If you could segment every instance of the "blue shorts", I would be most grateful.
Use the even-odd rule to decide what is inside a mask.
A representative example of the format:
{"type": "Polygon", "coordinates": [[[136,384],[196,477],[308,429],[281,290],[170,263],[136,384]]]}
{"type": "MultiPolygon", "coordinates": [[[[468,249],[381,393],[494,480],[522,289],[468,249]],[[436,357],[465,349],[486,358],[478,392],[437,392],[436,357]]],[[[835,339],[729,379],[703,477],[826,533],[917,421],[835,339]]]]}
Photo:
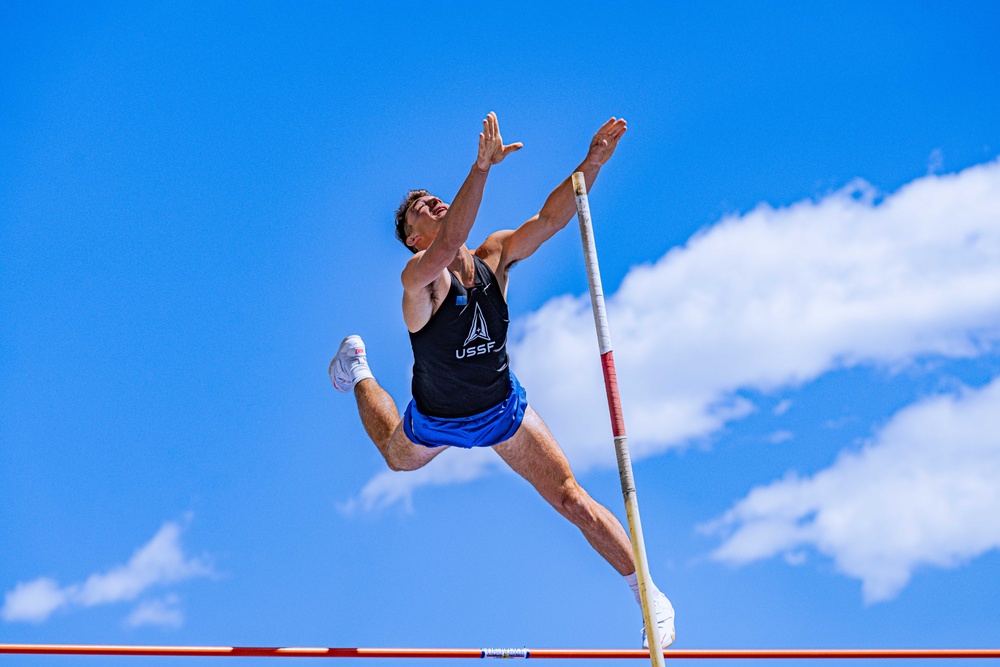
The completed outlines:
{"type": "Polygon", "coordinates": [[[506,398],[496,406],[475,415],[457,418],[443,418],[425,415],[418,411],[414,400],[408,404],[403,417],[403,429],[405,434],[413,443],[428,447],[450,446],[463,448],[490,447],[512,438],[522,422],[527,405],[526,394],[514,375],[510,372],[511,388],[506,398]]]}

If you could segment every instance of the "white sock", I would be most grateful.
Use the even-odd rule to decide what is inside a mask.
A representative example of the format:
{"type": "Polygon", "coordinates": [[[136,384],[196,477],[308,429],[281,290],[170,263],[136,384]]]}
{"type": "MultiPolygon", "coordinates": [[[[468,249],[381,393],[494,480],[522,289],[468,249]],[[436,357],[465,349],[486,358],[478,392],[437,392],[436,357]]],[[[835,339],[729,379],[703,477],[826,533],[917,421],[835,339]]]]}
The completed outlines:
{"type": "MultiPolygon", "coordinates": [[[[625,575],[624,577],[635,597],[636,602],[641,606],[641,600],[639,586],[636,572],[629,575],[625,575]]],[[[659,590],[653,582],[650,583],[649,591],[651,600],[658,594],[660,594],[659,590]]]]}
{"type": "Polygon", "coordinates": [[[641,605],[641,600],[637,576],[637,572],[633,572],[633,573],[624,577],[626,581],[633,593],[637,602],[641,605]]]}
{"type": "Polygon", "coordinates": [[[362,358],[360,359],[355,359],[350,369],[353,377],[353,383],[355,385],[363,379],[374,378],[366,359],[362,358]]]}

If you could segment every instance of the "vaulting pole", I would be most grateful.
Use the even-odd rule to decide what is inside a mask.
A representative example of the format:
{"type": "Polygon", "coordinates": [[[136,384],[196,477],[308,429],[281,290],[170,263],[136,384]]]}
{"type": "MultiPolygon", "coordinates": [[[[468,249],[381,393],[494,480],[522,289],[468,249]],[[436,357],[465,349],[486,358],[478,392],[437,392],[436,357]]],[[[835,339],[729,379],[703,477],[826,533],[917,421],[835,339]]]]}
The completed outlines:
{"type": "MultiPolygon", "coordinates": [[[[201,657],[344,658],[461,658],[468,659],[491,658],[570,659],[644,659],[648,657],[647,651],[635,649],[559,649],[495,648],[471,649],[445,648],[292,648],[197,646],[62,645],[55,644],[0,644],[0,654],[46,655],[201,657]]],[[[925,659],[1000,658],[1000,648],[987,649],[772,649],[672,650],[668,652],[669,660],[692,659],[925,659]]]]}
{"type": "Polygon", "coordinates": [[[635,487],[617,381],[597,254],[584,174],[576,171],[572,178],[592,303],[618,464],[639,588],[647,641],[653,667],[664,667],[663,653],[655,616],[651,604],[651,579],[641,526],[635,487]]]}

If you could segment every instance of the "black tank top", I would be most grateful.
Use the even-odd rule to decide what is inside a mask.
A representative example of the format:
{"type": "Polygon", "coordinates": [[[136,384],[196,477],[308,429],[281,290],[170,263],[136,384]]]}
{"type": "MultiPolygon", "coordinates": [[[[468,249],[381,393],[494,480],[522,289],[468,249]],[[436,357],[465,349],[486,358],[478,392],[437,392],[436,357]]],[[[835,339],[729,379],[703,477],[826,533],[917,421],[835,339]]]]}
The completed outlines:
{"type": "Polygon", "coordinates": [[[509,319],[507,305],[489,265],[474,255],[475,283],[468,289],[452,273],[450,288],[446,298],[424,327],[410,336],[414,357],[412,392],[418,410],[425,415],[448,418],[472,416],[503,402],[509,392],[510,386],[506,345],[509,319]]]}

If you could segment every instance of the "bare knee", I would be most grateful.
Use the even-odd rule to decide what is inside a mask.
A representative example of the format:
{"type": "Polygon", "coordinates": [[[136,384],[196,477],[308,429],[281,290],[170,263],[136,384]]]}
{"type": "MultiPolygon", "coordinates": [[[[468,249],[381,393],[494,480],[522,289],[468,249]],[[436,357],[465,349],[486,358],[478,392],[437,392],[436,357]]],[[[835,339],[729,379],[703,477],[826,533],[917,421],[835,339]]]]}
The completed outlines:
{"type": "Polygon", "coordinates": [[[416,470],[423,466],[426,463],[403,459],[398,459],[390,457],[386,457],[386,462],[389,469],[395,472],[403,472],[416,470]]]}
{"type": "Polygon", "coordinates": [[[384,458],[389,469],[395,472],[402,472],[415,470],[423,466],[427,462],[418,460],[417,457],[408,454],[405,447],[398,446],[392,446],[396,443],[391,443],[383,452],[384,458]]]}
{"type": "Polygon", "coordinates": [[[405,438],[400,427],[390,440],[386,447],[380,450],[390,470],[398,472],[412,471],[422,468],[448,447],[438,447],[430,448],[412,444],[405,438]]]}
{"type": "Polygon", "coordinates": [[[570,479],[562,485],[557,507],[559,511],[577,525],[589,524],[598,521],[595,509],[595,502],[587,493],[574,479],[570,479]]]}

